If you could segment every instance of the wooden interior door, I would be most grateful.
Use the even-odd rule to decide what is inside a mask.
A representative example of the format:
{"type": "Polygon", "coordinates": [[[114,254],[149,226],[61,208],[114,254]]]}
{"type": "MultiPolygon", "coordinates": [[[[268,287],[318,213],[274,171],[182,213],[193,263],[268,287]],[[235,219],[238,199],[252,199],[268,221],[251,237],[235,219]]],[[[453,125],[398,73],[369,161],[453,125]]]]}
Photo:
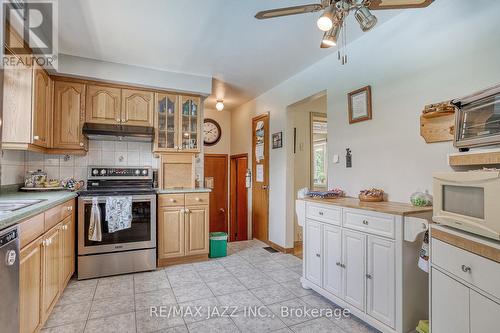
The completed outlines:
{"type": "Polygon", "coordinates": [[[252,176],[253,180],[252,193],[252,237],[268,243],[269,205],[269,119],[269,115],[265,114],[252,119],[252,176]],[[259,161],[256,157],[256,152],[259,152],[259,161]]]}
{"type": "Polygon", "coordinates": [[[230,173],[230,215],[231,213],[230,223],[229,241],[242,241],[248,239],[248,191],[246,187],[246,172],[248,168],[248,154],[244,154],[238,155],[231,156],[230,173]]]}
{"type": "Polygon", "coordinates": [[[210,223],[209,232],[228,232],[228,183],[227,179],[228,177],[227,167],[228,163],[228,155],[220,154],[205,154],[204,161],[204,169],[205,177],[213,177],[213,183],[214,187],[210,193],[209,207],[210,205],[210,223]]]}

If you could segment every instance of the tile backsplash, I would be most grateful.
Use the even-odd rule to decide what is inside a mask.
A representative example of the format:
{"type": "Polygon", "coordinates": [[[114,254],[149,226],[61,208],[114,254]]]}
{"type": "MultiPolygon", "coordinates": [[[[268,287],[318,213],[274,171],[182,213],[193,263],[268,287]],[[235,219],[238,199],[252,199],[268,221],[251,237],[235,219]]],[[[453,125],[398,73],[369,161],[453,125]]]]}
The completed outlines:
{"type": "Polygon", "coordinates": [[[55,155],[31,152],[4,150],[1,161],[2,167],[1,185],[7,185],[23,183],[26,172],[40,169],[47,172],[48,178],[53,179],[64,179],[69,178],[82,179],[86,180],[87,176],[87,166],[93,165],[114,166],[149,166],[157,169],[158,160],[152,156],[152,143],[127,142],[115,141],[89,141],[89,150],[86,156],[55,155]]]}

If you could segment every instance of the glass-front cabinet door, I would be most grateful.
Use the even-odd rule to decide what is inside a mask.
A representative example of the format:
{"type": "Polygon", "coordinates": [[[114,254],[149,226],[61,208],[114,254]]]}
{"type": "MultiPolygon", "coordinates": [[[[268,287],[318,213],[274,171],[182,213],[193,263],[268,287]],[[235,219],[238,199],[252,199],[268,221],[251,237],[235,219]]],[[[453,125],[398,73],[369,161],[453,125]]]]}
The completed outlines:
{"type": "Polygon", "coordinates": [[[177,151],[179,147],[178,138],[178,96],[158,93],[156,97],[156,115],[155,148],[156,151],[177,151]]]}
{"type": "Polygon", "coordinates": [[[183,151],[199,151],[199,140],[200,132],[199,128],[200,114],[200,99],[197,97],[181,96],[181,119],[180,123],[181,129],[180,143],[181,141],[180,149],[183,151]]]}
{"type": "Polygon", "coordinates": [[[156,98],[155,125],[155,137],[154,150],[158,152],[200,152],[200,122],[201,118],[200,99],[199,97],[173,95],[169,94],[157,93],[156,98]]]}

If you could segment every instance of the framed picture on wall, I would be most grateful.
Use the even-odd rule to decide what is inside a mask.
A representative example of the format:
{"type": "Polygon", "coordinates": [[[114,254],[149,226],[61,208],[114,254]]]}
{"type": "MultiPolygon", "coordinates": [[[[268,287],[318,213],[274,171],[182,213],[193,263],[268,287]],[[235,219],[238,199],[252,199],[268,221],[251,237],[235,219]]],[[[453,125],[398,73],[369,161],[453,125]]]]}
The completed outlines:
{"type": "Polygon", "coordinates": [[[369,86],[364,87],[349,93],[348,96],[348,101],[349,123],[351,124],[363,121],[372,119],[371,87],[369,86]]]}
{"type": "Polygon", "coordinates": [[[282,137],[282,132],[279,132],[272,134],[272,148],[275,149],[282,148],[283,144],[282,137]]]}

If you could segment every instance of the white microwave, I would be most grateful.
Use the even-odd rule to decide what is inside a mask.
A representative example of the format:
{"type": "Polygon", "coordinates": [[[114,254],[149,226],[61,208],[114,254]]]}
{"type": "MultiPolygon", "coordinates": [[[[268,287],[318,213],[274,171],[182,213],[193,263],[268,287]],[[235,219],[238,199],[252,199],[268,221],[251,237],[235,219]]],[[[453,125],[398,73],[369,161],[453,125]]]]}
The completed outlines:
{"type": "Polygon", "coordinates": [[[435,173],[433,177],[434,206],[433,209],[433,221],[442,224],[447,225],[496,240],[500,240],[500,171],[482,171],[457,172],[435,173]]]}

